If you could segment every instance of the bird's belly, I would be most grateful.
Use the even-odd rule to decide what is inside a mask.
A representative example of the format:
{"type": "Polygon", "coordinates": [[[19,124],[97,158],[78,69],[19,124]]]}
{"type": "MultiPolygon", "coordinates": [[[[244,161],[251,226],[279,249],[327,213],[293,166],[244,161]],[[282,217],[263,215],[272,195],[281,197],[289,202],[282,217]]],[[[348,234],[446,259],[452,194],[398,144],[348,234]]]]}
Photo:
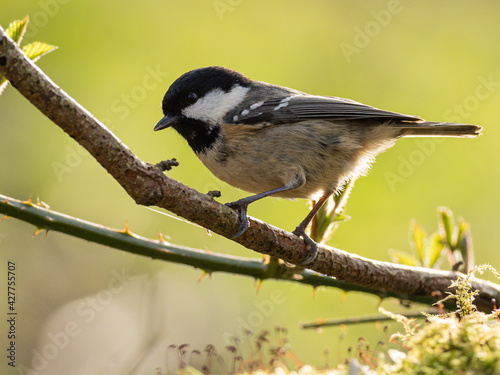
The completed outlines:
{"type": "MultiPolygon", "coordinates": [[[[221,162],[218,159],[218,152],[209,152],[198,156],[204,165],[219,179],[235,187],[251,193],[256,194],[274,189],[285,185],[293,177],[289,170],[283,168],[282,164],[273,158],[250,159],[237,156],[231,157],[221,162]]],[[[275,196],[290,198],[304,198],[308,196],[304,189],[309,190],[310,183],[306,182],[301,188],[277,194],[275,196]]]]}
{"type": "Polygon", "coordinates": [[[323,123],[302,124],[264,127],[237,125],[224,127],[224,138],[216,142],[213,147],[197,155],[206,167],[218,178],[233,186],[255,194],[285,186],[299,176],[303,176],[305,183],[298,188],[274,194],[278,197],[315,199],[326,191],[332,192],[349,179],[355,178],[364,173],[373,157],[352,135],[330,123],[327,128],[323,123]]]}

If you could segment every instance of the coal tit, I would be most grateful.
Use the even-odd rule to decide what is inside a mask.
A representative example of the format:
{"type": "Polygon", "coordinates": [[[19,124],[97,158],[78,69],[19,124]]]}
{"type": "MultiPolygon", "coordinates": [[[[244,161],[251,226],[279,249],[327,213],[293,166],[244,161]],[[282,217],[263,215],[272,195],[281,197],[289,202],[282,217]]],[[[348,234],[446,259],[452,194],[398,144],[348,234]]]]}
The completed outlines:
{"type": "Polygon", "coordinates": [[[398,138],[424,136],[471,137],[479,135],[482,127],[474,125],[439,122],[427,122],[419,117],[382,110],[343,98],[310,95],[296,90],[253,80],[238,72],[217,65],[194,70],[184,74],[171,85],[163,98],[162,107],[164,116],[154,128],[155,132],[171,126],[186,139],[189,145],[203,163],[215,176],[231,185],[256,195],[226,204],[240,211],[241,227],[236,237],[242,234],[249,224],[246,213],[248,204],[268,196],[288,198],[304,198],[317,201],[316,205],[292,233],[301,236],[310,247],[311,255],[305,263],[312,261],[316,255],[317,249],[316,244],[305,232],[307,226],[327,199],[348,181],[365,174],[377,155],[393,145],[398,138]]]}

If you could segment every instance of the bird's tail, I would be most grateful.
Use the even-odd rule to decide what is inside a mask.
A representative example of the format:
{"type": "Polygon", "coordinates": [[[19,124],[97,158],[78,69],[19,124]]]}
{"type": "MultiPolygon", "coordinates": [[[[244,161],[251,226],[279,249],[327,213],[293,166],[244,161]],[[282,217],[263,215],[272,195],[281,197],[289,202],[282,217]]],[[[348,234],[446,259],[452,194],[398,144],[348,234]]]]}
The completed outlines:
{"type": "Polygon", "coordinates": [[[410,122],[406,123],[402,122],[397,125],[401,130],[401,136],[406,137],[475,137],[481,135],[482,127],[477,125],[440,122],[419,122],[412,123],[410,122]]]}

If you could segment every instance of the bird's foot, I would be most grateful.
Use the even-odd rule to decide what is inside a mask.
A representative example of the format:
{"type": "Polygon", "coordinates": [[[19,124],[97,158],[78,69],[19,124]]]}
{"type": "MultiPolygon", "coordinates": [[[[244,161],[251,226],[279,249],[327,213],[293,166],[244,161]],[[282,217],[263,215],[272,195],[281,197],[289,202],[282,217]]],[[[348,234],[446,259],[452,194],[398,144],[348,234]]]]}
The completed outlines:
{"type": "Polygon", "coordinates": [[[247,211],[248,203],[242,202],[241,201],[243,200],[238,200],[238,201],[226,203],[225,205],[238,211],[240,215],[240,220],[241,222],[239,230],[237,234],[230,238],[234,239],[240,236],[245,232],[249,225],[249,223],[247,215],[247,211]]]}
{"type": "Polygon", "coordinates": [[[306,266],[313,262],[316,258],[318,253],[318,250],[317,243],[310,238],[306,233],[304,229],[299,225],[292,233],[296,235],[297,236],[302,237],[305,243],[310,246],[309,254],[308,258],[304,261],[299,264],[302,266],[306,266]]]}

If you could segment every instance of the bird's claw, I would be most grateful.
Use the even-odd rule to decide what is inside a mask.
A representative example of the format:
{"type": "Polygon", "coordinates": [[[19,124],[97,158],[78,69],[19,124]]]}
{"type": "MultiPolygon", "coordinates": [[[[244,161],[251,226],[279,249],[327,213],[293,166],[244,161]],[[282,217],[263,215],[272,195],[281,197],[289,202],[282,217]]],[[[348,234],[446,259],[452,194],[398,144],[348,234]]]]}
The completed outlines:
{"type": "MultiPolygon", "coordinates": [[[[231,202],[225,204],[225,205],[238,211],[240,215],[240,219],[241,223],[238,233],[230,239],[234,239],[242,235],[246,230],[249,226],[249,221],[247,215],[247,211],[248,203],[239,201],[231,202]]],[[[318,248],[316,242],[311,239],[306,233],[304,229],[299,225],[292,233],[300,237],[302,237],[305,243],[310,246],[309,254],[308,258],[304,261],[299,264],[302,266],[306,266],[313,262],[316,258],[318,253],[318,248]]]]}
{"type": "Polygon", "coordinates": [[[313,240],[306,234],[304,229],[300,228],[296,228],[292,233],[296,235],[297,236],[302,237],[305,243],[310,246],[309,255],[306,260],[300,263],[301,266],[306,266],[313,262],[316,258],[318,253],[318,250],[317,243],[313,240]]]}
{"type": "Polygon", "coordinates": [[[235,209],[239,212],[240,216],[240,220],[241,222],[239,230],[237,234],[230,238],[234,239],[242,235],[246,230],[249,226],[249,223],[247,215],[247,210],[248,204],[244,204],[238,201],[234,201],[236,202],[232,202],[226,203],[226,206],[235,209]]]}

